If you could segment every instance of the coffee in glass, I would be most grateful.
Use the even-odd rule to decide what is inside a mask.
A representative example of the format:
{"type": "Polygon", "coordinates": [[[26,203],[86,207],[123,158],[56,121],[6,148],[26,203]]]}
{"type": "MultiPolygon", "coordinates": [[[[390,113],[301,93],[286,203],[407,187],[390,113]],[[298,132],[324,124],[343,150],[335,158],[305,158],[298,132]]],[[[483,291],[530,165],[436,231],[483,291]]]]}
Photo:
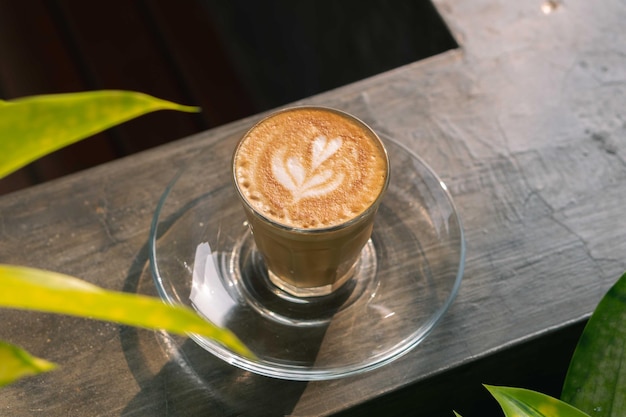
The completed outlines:
{"type": "Polygon", "coordinates": [[[389,164],[386,151],[381,141],[371,128],[356,118],[338,110],[320,107],[296,107],[277,112],[262,120],[250,129],[239,142],[233,157],[233,172],[235,185],[244,208],[257,247],[263,257],[272,284],[297,297],[323,296],[329,294],[344,284],[352,276],[360,254],[372,233],[374,217],[389,180],[389,164]]]}

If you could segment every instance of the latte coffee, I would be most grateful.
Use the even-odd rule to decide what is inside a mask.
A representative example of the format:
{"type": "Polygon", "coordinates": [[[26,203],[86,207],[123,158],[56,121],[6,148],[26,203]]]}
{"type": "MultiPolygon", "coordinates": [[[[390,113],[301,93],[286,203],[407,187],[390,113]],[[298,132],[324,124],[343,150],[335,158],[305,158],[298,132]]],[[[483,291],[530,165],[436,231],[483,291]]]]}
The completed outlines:
{"type": "Polygon", "coordinates": [[[242,201],[257,246],[267,266],[270,280],[280,288],[296,296],[316,296],[329,294],[350,278],[361,251],[371,236],[374,217],[389,178],[388,158],[382,143],[375,133],[361,121],[340,111],[317,107],[298,107],[277,112],[255,125],[240,141],[233,157],[233,172],[236,188],[242,201]]]}

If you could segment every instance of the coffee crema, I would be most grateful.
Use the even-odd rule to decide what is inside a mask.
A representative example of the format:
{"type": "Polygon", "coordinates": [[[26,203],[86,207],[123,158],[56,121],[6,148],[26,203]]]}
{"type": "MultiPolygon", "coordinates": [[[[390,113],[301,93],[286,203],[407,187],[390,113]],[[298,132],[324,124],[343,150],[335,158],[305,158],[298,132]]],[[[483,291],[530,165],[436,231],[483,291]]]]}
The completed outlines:
{"type": "Polygon", "coordinates": [[[370,207],[380,195],[387,182],[387,158],[385,150],[376,135],[366,126],[357,120],[334,110],[318,108],[293,108],[275,114],[255,125],[242,139],[234,155],[234,173],[237,186],[249,205],[264,216],[284,226],[305,229],[323,229],[344,223],[358,216],[370,207]]]}

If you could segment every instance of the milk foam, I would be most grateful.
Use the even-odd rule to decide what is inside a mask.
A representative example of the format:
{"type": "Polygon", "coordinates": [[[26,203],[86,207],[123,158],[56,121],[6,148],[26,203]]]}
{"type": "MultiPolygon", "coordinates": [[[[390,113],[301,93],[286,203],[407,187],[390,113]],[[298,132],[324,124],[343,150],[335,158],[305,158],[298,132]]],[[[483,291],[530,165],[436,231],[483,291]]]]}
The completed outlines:
{"type": "Polygon", "coordinates": [[[368,128],[350,117],[330,110],[315,108],[296,108],[274,114],[256,125],[241,141],[235,153],[234,172],[238,188],[249,204],[263,215],[287,226],[306,228],[323,228],[344,222],[362,213],[376,200],[386,184],[387,172],[387,161],[385,152],[380,142],[368,128]]]}

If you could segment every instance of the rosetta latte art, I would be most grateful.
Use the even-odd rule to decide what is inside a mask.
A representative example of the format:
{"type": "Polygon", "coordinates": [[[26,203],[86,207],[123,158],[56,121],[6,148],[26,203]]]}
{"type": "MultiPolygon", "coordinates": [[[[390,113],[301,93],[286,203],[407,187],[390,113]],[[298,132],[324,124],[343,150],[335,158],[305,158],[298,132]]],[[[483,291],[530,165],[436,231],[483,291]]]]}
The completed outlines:
{"type": "Polygon", "coordinates": [[[303,198],[314,197],[320,197],[333,191],[341,185],[344,179],[344,174],[335,172],[330,168],[321,169],[321,165],[336,153],[342,147],[342,139],[338,137],[330,140],[323,136],[318,136],[313,141],[310,154],[309,169],[304,165],[298,157],[287,155],[286,148],[281,148],[273,155],[271,164],[272,172],[277,181],[291,193],[294,203],[303,198]]]}

